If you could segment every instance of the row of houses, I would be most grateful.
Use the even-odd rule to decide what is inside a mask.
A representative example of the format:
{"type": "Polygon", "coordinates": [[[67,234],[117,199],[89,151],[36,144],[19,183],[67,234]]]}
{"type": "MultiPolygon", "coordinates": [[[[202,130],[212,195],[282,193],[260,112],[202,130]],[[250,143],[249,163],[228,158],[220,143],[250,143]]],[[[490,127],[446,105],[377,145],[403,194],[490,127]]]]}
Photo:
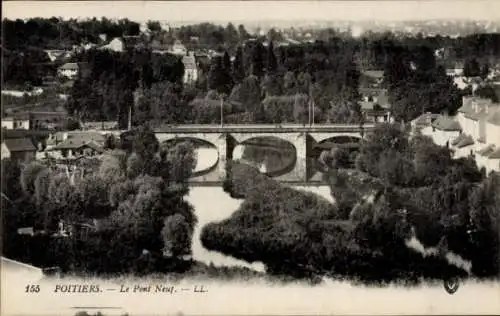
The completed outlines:
{"type": "Polygon", "coordinates": [[[108,135],[102,132],[82,131],[47,133],[42,135],[39,133],[27,131],[24,133],[5,133],[8,135],[3,135],[1,147],[2,159],[12,159],[21,162],[26,162],[36,160],[52,159],[57,160],[72,160],[76,159],[97,157],[105,151],[105,145],[108,135]]]}
{"type": "Polygon", "coordinates": [[[423,134],[431,137],[436,144],[448,147],[453,150],[455,159],[470,156],[474,158],[479,168],[485,168],[486,172],[496,171],[500,171],[500,104],[491,102],[493,100],[472,96],[465,96],[463,99],[463,104],[455,116],[427,113],[420,116],[412,122],[412,126],[413,132],[419,131],[423,134]]]}

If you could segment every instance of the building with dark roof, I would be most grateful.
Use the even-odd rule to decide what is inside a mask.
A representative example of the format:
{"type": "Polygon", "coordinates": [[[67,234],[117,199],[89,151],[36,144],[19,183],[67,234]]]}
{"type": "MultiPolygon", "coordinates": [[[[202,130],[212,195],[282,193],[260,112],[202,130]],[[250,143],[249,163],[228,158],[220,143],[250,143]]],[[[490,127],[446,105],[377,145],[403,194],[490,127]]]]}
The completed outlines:
{"type": "Polygon", "coordinates": [[[56,146],[47,151],[50,156],[54,158],[70,158],[91,157],[99,155],[103,153],[104,149],[98,144],[92,141],[87,141],[86,139],[78,138],[73,138],[67,139],[56,146]]]}
{"type": "Polygon", "coordinates": [[[34,160],[36,156],[37,149],[33,143],[29,138],[14,138],[10,139],[2,139],[1,150],[2,159],[8,158],[22,162],[26,162],[34,160]]]}
{"type": "Polygon", "coordinates": [[[379,122],[381,123],[386,122],[393,122],[394,120],[391,111],[391,106],[388,98],[387,89],[373,88],[360,88],[359,91],[363,99],[360,103],[362,113],[366,122],[379,122]]]}

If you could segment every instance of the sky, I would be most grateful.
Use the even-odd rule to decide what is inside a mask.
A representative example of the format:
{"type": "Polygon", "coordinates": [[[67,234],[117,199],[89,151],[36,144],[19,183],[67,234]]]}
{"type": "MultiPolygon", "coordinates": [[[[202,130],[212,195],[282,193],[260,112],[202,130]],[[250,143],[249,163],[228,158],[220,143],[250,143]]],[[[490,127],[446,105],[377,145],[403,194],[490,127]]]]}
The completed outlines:
{"type": "Polygon", "coordinates": [[[352,1],[310,1],[301,1],[2,1],[3,10],[2,17],[11,19],[18,18],[42,17],[85,18],[90,17],[127,18],[136,21],[156,20],[178,22],[187,21],[191,22],[264,21],[277,21],[310,20],[311,22],[321,20],[339,20],[360,21],[369,20],[390,21],[440,19],[451,19],[500,20],[500,0],[460,0],[382,1],[378,0],[352,1]]]}

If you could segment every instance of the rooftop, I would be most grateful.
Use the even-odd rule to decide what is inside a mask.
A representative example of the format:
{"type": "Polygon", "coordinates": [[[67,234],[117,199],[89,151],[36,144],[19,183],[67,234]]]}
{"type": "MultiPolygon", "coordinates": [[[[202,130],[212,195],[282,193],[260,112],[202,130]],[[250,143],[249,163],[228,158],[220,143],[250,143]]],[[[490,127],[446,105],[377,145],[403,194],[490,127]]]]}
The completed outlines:
{"type": "Polygon", "coordinates": [[[194,56],[190,55],[185,55],[187,56],[183,56],[182,61],[184,65],[185,69],[196,69],[196,61],[194,56]]]}
{"type": "Polygon", "coordinates": [[[60,70],[77,70],[79,69],[79,65],[76,63],[67,63],[59,67],[60,70]]]}
{"type": "Polygon", "coordinates": [[[497,149],[491,153],[490,152],[489,158],[492,159],[500,159],[500,148],[497,149]]]}
{"type": "Polygon", "coordinates": [[[474,144],[474,140],[473,140],[472,136],[461,133],[457,138],[453,140],[451,144],[456,147],[459,148],[461,148],[469,146],[474,144]]]}
{"type": "Polygon", "coordinates": [[[9,151],[13,152],[30,151],[36,151],[36,148],[30,139],[26,138],[15,138],[13,139],[4,139],[3,141],[9,150],[9,151]]]}
{"type": "Polygon", "coordinates": [[[378,79],[383,78],[384,74],[384,71],[382,70],[366,70],[368,71],[363,71],[363,73],[365,76],[378,79]]]}
{"type": "Polygon", "coordinates": [[[102,151],[103,149],[93,141],[88,141],[84,139],[79,138],[75,138],[73,139],[68,139],[59,144],[53,148],[53,150],[74,149],[78,149],[84,147],[88,147],[93,149],[97,151],[102,151]]]}
{"type": "Polygon", "coordinates": [[[488,157],[492,154],[495,153],[495,145],[490,145],[482,149],[477,151],[477,155],[478,154],[482,156],[488,157]]]}
{"type": "Polygon", "coordinates": [[[448,116],[440,115],[432,122],[432,126],[436,128],[437,129],[444,131],[461,131],[462,129],[459,123],[448,116]]]}
{"type": "Polygon", "coordinates": [[[496,110],[492,115],[491,113],[487,119],[487,122],[495,125],[500,126],[500,110],[496,110]]]}
{"type": "Polygon", "coordinates": [[[428,126],[436,119],[440,116],[439,114],[435,114],[428,112],[430,113],[425,113],[414,119],[412,123],[418,126],[428,126]]]}

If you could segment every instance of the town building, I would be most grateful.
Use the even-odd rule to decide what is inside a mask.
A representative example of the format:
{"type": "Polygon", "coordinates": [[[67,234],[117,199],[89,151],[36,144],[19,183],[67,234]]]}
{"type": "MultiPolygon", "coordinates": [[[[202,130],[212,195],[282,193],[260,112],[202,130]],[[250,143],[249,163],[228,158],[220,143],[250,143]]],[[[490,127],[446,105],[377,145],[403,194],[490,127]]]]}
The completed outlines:
{"type": "Polygon", "coordinates": [[[2,128],[9,129],[9,130],[16,129],[23,129],[27,130],[30,129],[30,122],[29,118],[17,117],[4,117],[6,118],[2,118],[1,122],[2,124],[2,128]]]}
{"type": "Polygon", "coordinates": [[[79,73],[83,72],[85,75],[89,70],[86,63],[66,63],[58,68],[58,74],[59,76],[67,78],[71,80],[75,79],[79,74],[79,73]]]}
{"type": "Polygon", "coordinates": [[[65,119],[67,119],[68,115],[66,111],[28,111],[26,112],[21,112],[13,113],[9,116],[2,119],[2,127],[9,130],[18,129],[29,130],[33,129],[48,128],[56,126],[60,126],[65,119]]]}
{"type": "Polygon", "coordinates": [[[71,51],[61,50],[44,50],[51,62],[57,62],[64,61],[72,57],[72,53],[71,51]]]}
{"type": "Polygon", "coordinates": [[[177,40],[176,40],[172,46],[170,52],[175,55],[178,55],[183,56],[187,55],[187,48],[183,45],[181,41],[177,40]]]}
{"type": "Polygon", "coordinates": [[[68,140],[78,140],[81,142],[93,142],[102,147],[103,147],[106,141],[106,137],[103,133],[96,131],[69,131],[65,132],[59,132],[53,133],[49,135],[47,141],[47,145],[49,149],[54,147],[68,140]]]}
{"type": "Polygon", "coordinates": [[[116,52],[123,52],[125,49],[125,44],[124,42],[121,38],[117,37],[118,38],[113,38],[109,43],[100,47],[100,49],[113,51],[116,52]]]}
{"type": "Polygon", "coordinates": [[[361,108],[362,113],[366,122],[382,123],[387,122],[393,122],[394,119],[391,113],[391,106],[388,99],[387,89],[371,88],[360,88],[359,91],[362,96],[362,101],[360,102],[361,108]]]}
{"type": "Polygon", "coordinates": [[[6,139],[2,140],[1,148],[1,152],[2,160],[8,158],[21,162],[28,162],[34,160],[36,157],[36,153],[37,149],[29,138],[15,138],[11,139],[6,139]]]}
{"type": "Polygon", "coordinates": [[[383,82],[384,78],[384,71],[382,70],[367,70],[362,72],[362,76],[372,82],[370,85],[370,87],[377,87],[383,82]]]}
{"type": "Polygon", "coordinates": [[[453,150],[455,159],[470,156],[475,159],[478,168],[484,168],[487,173],[494,171],[500,171],[500,104],[494,103],[489,99],[482,98],[474,96],[465,96],[463,99],[463,105],[458,110],[456,116],[452,117],[445,115],[432,114],[428,113],[418,118],[411,123],[414,131],[419,130],[423,134],[431,137],[436,144],[448,147],[453,150]],[[427,121],[424,125],[423,121],[427,121]]]}
{"type": "Polygon", "coordinates": [[[198,78],[198,68],[196,63],[196,59],[194,55],[195,54],[191,52],[189,55],[183,56],[182,60],[184,67],[184,73],[183,82],[186,84],[190,84],[195,82],[198,78]]]}
{"type": "Polygon", "coordinates": [[[82,129],[87,130],[113,130],[118,129],[118,122],[116,121],[90,121],[86,122],[81,122],[82,128],[82,129]]]}
{"type": "Polygon", "coordinates": [[[59,159],[64,158],[72,158],[87,157],[91,157],[99,155],[103,153],[103,148],[94,142],[88,142],[82,139],[69,139],[65,141],[47,151],[48,155],[53,158],[59,159]]]}

